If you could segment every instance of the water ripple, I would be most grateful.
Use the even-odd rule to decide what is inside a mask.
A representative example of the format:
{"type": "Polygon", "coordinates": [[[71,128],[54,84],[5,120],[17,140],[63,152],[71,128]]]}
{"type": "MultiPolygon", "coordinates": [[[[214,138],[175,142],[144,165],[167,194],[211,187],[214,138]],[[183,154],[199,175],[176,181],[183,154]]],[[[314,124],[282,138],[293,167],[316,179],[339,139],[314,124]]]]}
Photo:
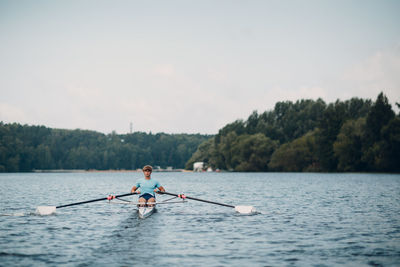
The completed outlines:
{"type": "Polygon", "coordinates": [[[102,266],[131,266],[140,263],[145,266],[163,265],[204,266],[330,266],[334,265],[375,266],[397,266],[400,261],[400,175],[360,174],[285,174],[263,173],[252,174],[240,173],[201,174],[187,173],[157,173],[157,178],[170,190],[212,200],[214,196],[219,196],[219,202],[246,205],[254,204],[260,212],[252,216],[237,215],[232,209],[202,203],[190,202],[182,205],[160,206],[157,212],[145,220],[138,219],[135,207],[123,205],[109,205],[106,201],[61,209],[51,216],[34,215],[35,206],[64,204],[111,194],[126,192],[137,178],[137,174],[101,173],[68,174],[0,174],[0,192],[5,200],[0,208],[0,218],[0,261],[2,265],[33,266],[37,265],[102,266]],[[243,188],[243,181],[252,186],[243,188]]]}

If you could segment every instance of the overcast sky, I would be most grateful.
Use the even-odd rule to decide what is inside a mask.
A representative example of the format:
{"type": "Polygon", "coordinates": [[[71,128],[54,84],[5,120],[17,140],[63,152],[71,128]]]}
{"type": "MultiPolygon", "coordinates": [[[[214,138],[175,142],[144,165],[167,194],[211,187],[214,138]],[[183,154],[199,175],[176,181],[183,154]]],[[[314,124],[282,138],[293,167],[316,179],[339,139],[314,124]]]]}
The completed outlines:
{"type": "Polygon", "coordinates": [[[0,0],[0,121],[67,129],[86,129],[109,133],[115,131],[120,134],[128,133],[132,122],[133,131],[151,132],[216,134],[220,128],[237,119],[245,119],[255,110],[261,112],[273,109],[277,101],[321,98],[328,103],[357,97],[375,99],[382,90],[393,104],[400,101],[400,1],[373,0],[261,1],[244,0],[240,1],[209,0],[111,1],[50,1],[32,0],[28,1],[0,0]]]}

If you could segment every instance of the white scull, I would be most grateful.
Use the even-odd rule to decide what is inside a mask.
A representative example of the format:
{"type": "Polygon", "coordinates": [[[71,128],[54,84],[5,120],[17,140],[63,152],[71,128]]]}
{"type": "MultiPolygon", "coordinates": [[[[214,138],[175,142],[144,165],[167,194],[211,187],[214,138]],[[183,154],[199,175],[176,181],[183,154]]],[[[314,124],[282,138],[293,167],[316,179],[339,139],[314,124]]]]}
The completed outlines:
{"type": "MultiPolygon", "coordinates": [[[[186,196],[183,194],[178,194],[158,191],[157,193],[162,194],[169,195],[174,197],[161,202],[154,202],[155,205],[151,207],[138,207],[139,211],[139,218],[145,218],[151,215],[155,210],[155,206],[159,204],[183,203],[187,200],[191,200],[198,201],[221,206],[232,208],[237,212],[241,214],[258,214],[253,206],[235,206],[228,204],[221,203],[213,201],[206,200],[193,197],[186,196]],[[180,201],[169,201],[177,198],[183,199],[180,201]]],[[[55,213],[56,209],[83,204],[105,200],[109,200],[112,204],[114,202],[110,200],[121,200],[115,203],[126,204],[132,204],[137,205],[140,203],[125,200],[118,198],[132,195],[137,193],[128,193],[126,194],[118,195],[114,196],[110,195],[107,197],[84,201],[68,204],[57,206],[39,206],[36,211],[40,215],[49,215],[55,213]]]]}
{"type": "Polygon", "coordinates": [[[150,206],[138,206],[138,214],[139,218],[144,219],[148,217],[154,213],[156,209],[156,205],[152,205],[150,206]]]}
{"type": "Polygon", "coordinates": [[[171,201],[172,199],[176,199],[176,197],[174,197],[174,198],[156,202],[149,202],[143,206],[143,203],[130,201],[128,200],[118,198],[112,199],[114,200],[109,202],[109,203],[114,204],[121,204],[136,205],[138,208],[138,214],[139,218],[144,219],[148,217],[153,214],[156,210],[156,205],[165,204],[178,204],[188,202],[183,199],[178,201],[171,201]]]}
{"type": "MultiPolygon", "coordinates": [[[[124,201],[125,202],[115,201],[111,201],[110,204],[114,204],[131,205],[139,205],[144,203],[136,202],[132,202],[128,201],[130,202],[124,201]]],[[[153,203],[157,205],[168,204],[176,204],[185,203],[188,201],[173,201],[169,202],[155,202],[153,203]]]]}

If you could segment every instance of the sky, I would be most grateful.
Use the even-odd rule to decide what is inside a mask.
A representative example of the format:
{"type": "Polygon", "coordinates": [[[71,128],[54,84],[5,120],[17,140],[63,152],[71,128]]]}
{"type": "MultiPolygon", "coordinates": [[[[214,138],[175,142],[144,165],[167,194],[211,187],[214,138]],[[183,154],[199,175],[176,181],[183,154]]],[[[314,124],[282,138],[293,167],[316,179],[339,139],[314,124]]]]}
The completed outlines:
{"type": "Polygon", "coordinates": [[[174,0],[144,1],[98,0],[44,1],[0,0],[0,121],[67,129],[82,129],[110,133],[126,134],[132,131],[150,132],[215,134],[227,124],[239,119],[246,119],[254,110],[260,113],[273,109],[276,102],[323,98],[326,103],[358,97],[375,100],[380,92],[384,92],[396,113],[395,103],[400,101],[400,1],[376,0],[297,0],[262,1],[250,0],[174,0]]]}

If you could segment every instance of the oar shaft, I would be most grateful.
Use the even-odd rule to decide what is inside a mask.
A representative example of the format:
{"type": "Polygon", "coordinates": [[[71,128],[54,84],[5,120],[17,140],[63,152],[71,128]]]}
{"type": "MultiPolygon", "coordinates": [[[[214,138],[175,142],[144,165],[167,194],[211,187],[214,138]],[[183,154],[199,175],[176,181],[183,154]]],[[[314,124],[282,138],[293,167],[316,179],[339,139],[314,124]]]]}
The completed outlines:
{"type": "MultiPolygon", "coordinates": [[[[104,198],[100,198],[91,200],[84,201],[68,204],[57,206],[56,207],[57,209],[60,208],[71,206],[83,204],[99,201],[105,200],[109,199],[106,197],[102,197],[104,198]]],[[[126,193],[128,194],[117,195],[114,197],[122,197],[132,195],[137,193],[126,193]]]]}
{"type": "MultiPolygon", "coordinates": [[[[220,203],[212,201],[202,199],[186,196],[184,197],[187,199],[189,199],[202,202],[218,205],[233,208],[235,208],[235,206],[222,203],[220,203]]],[[[157,193],[169,195],[179,197],[179,195],[177,194],[167,192],[163,192],[159,191],[157,193]]]]}

